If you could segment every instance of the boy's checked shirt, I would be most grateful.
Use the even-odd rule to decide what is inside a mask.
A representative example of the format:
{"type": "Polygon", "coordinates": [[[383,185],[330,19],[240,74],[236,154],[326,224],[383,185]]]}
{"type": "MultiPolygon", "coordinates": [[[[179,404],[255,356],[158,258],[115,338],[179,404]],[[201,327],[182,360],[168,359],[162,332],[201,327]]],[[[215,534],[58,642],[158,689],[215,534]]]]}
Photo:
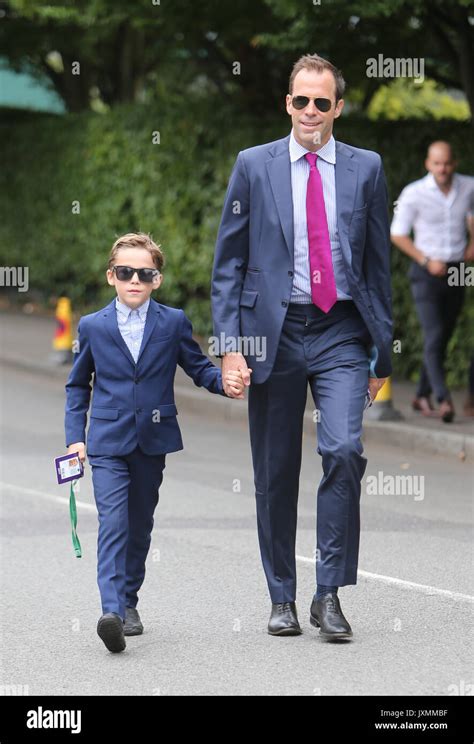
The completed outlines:
{"type": "Polygon", "coordinates": [[[147,314],[150,302],[150,298],[137,309],[132,309],[116,298],[116,307],[118,327],[121,334],[136,364],[137,361],[144,333],[147,314]]]}

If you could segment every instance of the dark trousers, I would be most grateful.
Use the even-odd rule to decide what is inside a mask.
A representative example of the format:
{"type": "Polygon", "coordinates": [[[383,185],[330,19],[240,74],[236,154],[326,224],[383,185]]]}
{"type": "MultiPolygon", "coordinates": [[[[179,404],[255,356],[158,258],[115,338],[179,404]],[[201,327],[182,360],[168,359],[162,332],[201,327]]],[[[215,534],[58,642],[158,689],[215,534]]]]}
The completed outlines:
{"type": "Polygon", "coordinates": [[[269,378],[263,384],[252,384],[249,389],[249,423],[255,485],[259,542],[262,561],[272,602],[277,603],[296,600],[296,567],[295,550],[299,480],[302,452],[303,419],[309,381],[316,408],[318,454],[322,456],[323,475],[317,494],[317,528],[316,577],[319,584],[339,586],[356,583],[360,532],[360,485],[366,466],[361,439],[363,408],[368,385],[370,335],[353,301],[340,301],[326,314],[314,305],[290,304],[284,323],[274,366],[269,378]]]}
{"type": "MultiPolygon", "coordinates": [[[[413,298],[422,329],[423,339],[423,363],[416,393],[417,397],[428,397],[433,391],[438,402],[445,400],[450,400],[450,394],[446,384],[444,367],[447,347],[463,305],[465,293],[463,286],[453,286],[448,284],[448,275],[441,277],[433,276],[424,268],[413,262],[410,268],[409,274],[413,298]]],[[[459,267],[459,263],[447,263],[448,269],[452,266],[459,267]]]]}
{"type": "Polygon", "coordinates": [[[95,500],[98,511],[99,524],[97,557],[98,561],[97,574],[103,613],[115,612],[125,619],[125,607],[136,607],[139,591],[145,576],[145,562],[149,549],[154,521],[153,516],[159,497],[159,488],[162,482],[166,454],[153,456],[147,455],[137,446],[132,453],[119,457],[90,455],[95,500]]]}

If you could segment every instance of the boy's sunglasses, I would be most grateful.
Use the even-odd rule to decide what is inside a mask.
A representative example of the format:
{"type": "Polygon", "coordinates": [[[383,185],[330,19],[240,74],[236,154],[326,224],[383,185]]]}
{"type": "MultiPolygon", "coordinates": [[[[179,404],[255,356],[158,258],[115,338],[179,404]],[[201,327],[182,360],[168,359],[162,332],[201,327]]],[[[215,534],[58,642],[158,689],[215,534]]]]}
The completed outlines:
{"type": "Polygon", "coordinates": [[[112,270],[116,275],[117,279],[121,281],[130,281],[136,272],[140,282],[149,283],[153,282],[153,279],[161,273],[157,269],[143,268],[138,269],[127,266],[115,265],[112,270]]]}
{"type": "Polygon", "coordinates": [[[295,109],[300,110],[304,109],[309,103],[312,99],[314,102],[316,107],[322,112],[327,112],[331,109],[332,104],[331,100],[326,98],[318,98],[310,99],[309,97],[300,95],[292,97],[292,104],[295,109]]]}

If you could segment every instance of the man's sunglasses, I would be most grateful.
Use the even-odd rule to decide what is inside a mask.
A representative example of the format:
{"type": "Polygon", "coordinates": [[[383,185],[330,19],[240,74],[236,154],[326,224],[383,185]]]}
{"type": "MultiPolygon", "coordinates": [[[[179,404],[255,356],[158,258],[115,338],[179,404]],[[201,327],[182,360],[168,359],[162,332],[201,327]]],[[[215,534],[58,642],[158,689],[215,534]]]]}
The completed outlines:
{"type": "Polygon", "coordinates": [[[130,281],[136,272],[140,282],[149,283],[153,282],[154,278],[158,276],[160,273],[157,269],[143,268],[138,269],[127,266],[115,265],[112,270],[116,275],[117,279],[121,281],[130,281]]]}
{"type": "Polygon", "coordinates": [[[322,112],[327,112],[331,109],[332,104],[331,100],[326,98],[318,98],[310,99],[309,97],[300,95],[292,97],[292,104],[295,109],[300,110],[304,109],[308,105],[311,99],[313,100],[316,107],[322,112]]]}

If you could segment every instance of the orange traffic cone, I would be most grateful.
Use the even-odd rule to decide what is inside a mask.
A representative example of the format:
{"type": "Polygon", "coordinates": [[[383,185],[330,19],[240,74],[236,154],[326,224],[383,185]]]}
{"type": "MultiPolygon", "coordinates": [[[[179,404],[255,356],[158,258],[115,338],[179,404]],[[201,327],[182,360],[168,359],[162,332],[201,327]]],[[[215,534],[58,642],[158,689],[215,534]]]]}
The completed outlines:
{"type": "Polygon", "coordinates": [[[72,317],[71,302],[69,298],[65,297],[60,297],[57,303],[56,310],[56,327],[53,339],[53,359],[58,364],[64,364],[72,362],[73,357],[72,350],[72,317]]]}

